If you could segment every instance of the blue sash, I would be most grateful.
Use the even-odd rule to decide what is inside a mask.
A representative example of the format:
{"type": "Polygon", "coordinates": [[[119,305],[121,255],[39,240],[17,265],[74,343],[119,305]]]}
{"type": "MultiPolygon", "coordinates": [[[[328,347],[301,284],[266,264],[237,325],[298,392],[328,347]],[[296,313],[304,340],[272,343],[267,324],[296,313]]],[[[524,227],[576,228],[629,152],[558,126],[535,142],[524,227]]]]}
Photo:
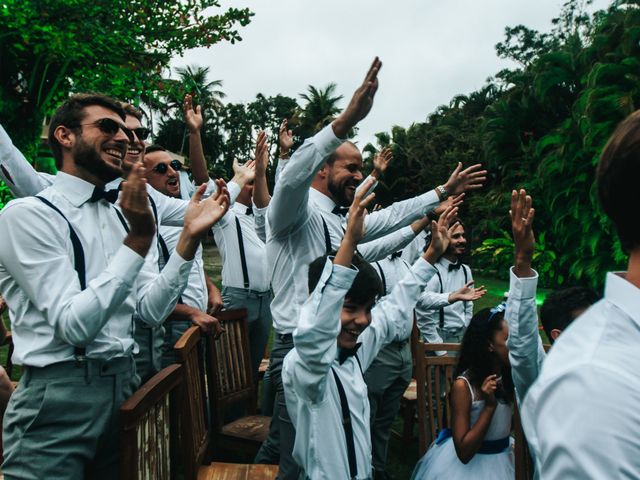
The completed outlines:
{"type": "MultiPolygon", "coordinates": [[[[508,436],[503,438],[495,440],[487,440],[483,441],[481,446],[477,453],[482,454],[498,454],[503,452],[510,447],[510,437],[508,436]]],[[[451,428],[445,428],[440,431],[435,441],[435,445],[440,445],[453,436],[451,428]]]]}

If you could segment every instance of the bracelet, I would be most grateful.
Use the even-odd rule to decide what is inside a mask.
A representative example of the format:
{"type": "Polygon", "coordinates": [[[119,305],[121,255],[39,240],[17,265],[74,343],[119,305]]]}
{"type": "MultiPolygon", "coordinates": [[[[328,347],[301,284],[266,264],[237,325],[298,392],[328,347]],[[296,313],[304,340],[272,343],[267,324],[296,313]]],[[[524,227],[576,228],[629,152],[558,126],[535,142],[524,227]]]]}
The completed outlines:
{"type": "Polygon", "coordinates": [[[289,152],[285,152],[287,153],[280,153],[279,155],[279,159],[287,159],[291,156],[289,156],[289,152]]]}
{"type": "Polygon", "coordinates": [[[448,192],[446,190],[443,185],[440,185],[436,187],[436,190],[439,194],[441,202],[442,201],[446,200],[449,196],[448,192]]]}

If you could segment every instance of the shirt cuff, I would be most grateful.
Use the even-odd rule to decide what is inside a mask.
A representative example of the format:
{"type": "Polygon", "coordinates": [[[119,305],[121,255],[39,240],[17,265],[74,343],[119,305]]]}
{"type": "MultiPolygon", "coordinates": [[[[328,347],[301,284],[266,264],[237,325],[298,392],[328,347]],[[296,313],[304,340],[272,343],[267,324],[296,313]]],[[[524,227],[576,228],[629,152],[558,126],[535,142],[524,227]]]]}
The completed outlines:
{"type": "Polygon", "coordinates": [[[162,271],[162,273],[170,283],[176,286],[176,288],[182,288],[187,282],[193,264],[193,260],[189,261],[185,260],[174,250],[171,254],[169,259],[162,271]]]}
{"type": "Polygon", "coordinates": [[[431,190],[423,194],[418,197],[425,207],[423,213],[425,215],[434,209],[440,202],[440,200],[435,190],[431,190]]]}
{"type": "Polygon", "coordinates": [[[436,268],[427,261],[421,256],[417,260],[412,267],[413,273],[419,277],[422,281],[427,282],[435,275],[437,271],[436,268]]]}
{"type": "Polygon", "coordinates": [[[331,123],[325,127],[312,138],[316,149],[323,158],[328,156],[336,150],[345,140],[338,138],[333,131],[331,123]]]}
{"type": "Polygon", "coordinates": [[[231,181],[227,183],[227,188],[229,192],[230,196],[230,205],[234,204],[241,191],[241,187],[234,181],[231,181]]]}
{"type": "MultiPolygon", "coordinates": [[[[132,287],[146,259],[125,245],[122,245],[118,250],[108,266],[107,270],[116,277],[121,279],[125,284],[132,287]]],[[[151,248],[155,248],[155,244],[151,244],[151,248]]]]}
{"type": "Polygon", "coordinates": [[[533,270],[535,276],[529,277],[517,277],[514,273],[512,266],[510,269],[510,281],[509,296],[514,295],[514,298],[528,299],[535,298],[536,294],[538,279],[539,277],[537,272],[533,270]]]}

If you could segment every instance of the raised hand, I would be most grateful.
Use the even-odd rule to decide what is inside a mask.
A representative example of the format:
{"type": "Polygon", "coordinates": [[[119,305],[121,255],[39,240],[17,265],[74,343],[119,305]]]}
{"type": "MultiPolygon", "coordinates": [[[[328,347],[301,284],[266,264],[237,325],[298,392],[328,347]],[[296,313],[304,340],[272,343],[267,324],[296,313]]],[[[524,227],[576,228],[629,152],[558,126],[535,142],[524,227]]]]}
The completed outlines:
{"type": "Polygon", "coordinates": [[[453,292],[449,296],[449,303],[453,303],[457,301],[476,301],[487,293],[486,287],[482,286],[475,288],[473,286],[475,281],[469,281],[466,285],[459,289],[453,292]]]}
{"type": "Polygon", "coordinates": [[[482,166],[481,164],[475,164],[465,169],[461,168],[463,163],[459,162],[444,187],[449,196],[457,195],[470,190],[481,188],[486,178],[487,170],[480,170],[482,166]]]}
{"type": "Polygon", "coordinates": [[[260,131],[257,136],[256,145],[254,156],[255,170],[255,177],[265,176],[269,160],[268,157],[267,134],[264,131],[260,131]]]}
{"type": "Polygon", "coordinates": [[[192,197],[185,213],[184,220],[184,227],[183,231],[187,231],[189,235],[198,239],[203,235],[227,212],[230,202],[229,193],[223,180],[217,179],[215,181],[217,188],[216,194],[202,201],[203,194],[206,189],[206,183],[200,186],[192,197]]]}
{"type": "Polygon", "coordinates": [[[252,182],[255,178],[255,161],[251,160],[241,165],[236,158],[234,159],[232,167],[234,172],[234,176],[231,180],[238,184],[241,188],[248,183],[252,182]]]}
{"type": "Polygon", "coordinates": [[[515,247],[514,252],[515,262],[514,273],[519,277],[526,277],[533,276],[533,272],[531,269],[531,263],[535,246],[535,238],[532,226],[535,214],[535,210],[532,206],[532,199],[523,188],[520,191],[512,190],[510,214],[515,247]]]}
{"type": "Polygon", "coordinates": [[[373,164],[374,170],[372,173],[373,176],[377,178],[381,178],[384,173],[387,169],[389,164],[393,158],[393,154],[390,147],[385,147],[378,153],[374,156],[373,160],[373,164]]]}
{"type": "Polygon", "coordinates": [[[150,207],[146,185],[145,169],[141,162],[134,164],[127,180],[122,183],[122,190],[119,196],[119,206],[130,227],[129,232],[124,242],[127,246],[142,256],[146,256],[149,248],[154,237],[156,226],[154,217],[150,207]]]}
{"type": "Polygon", "coordinates": [[[289,152],[293,145],[293,134],[292,130],[288,129],[288,120],[284,119],[280,125],[279,134],[279,153],[280,157],[284,157],[288,156],[289,152]]]}
{"type": "Polygon", "coordinates": [[[332,124],[335,135],[340,138],[345,138],[350,130],[361,120],[366,117],[372,107],[375,94],[378,88],[378,80],[377,75],[383,63],[376,56],[361,86],[356,90],[347,107],[332,124]]]}
{"type": "Polygon", "coordinates": [[[201,111],[201,106],[199,105],[194,108],[191,95],[187,94],[184,99],[183,106],[184,115],[186,124],[190,132],[195,133],[200,131],[203,125],[203,119],[201,111]]]}
{"type": "Polygon", "coordinates": [[[446,250],[450,242],[450,236],[456,225],[455,220],[458,213],[458,207],[449,207],[439,218],[437,222],[435,221],[431,221],[432,231],[432,237],[429,246],[423,255],[423,258],[433,265],[442,255],[446,250]]]}
{"type": "Polygon", "coordinates": [[[439,217],[447,208],[452,207],[459,207],[464,201],[465,193],[461,193],[461,194],[453,196],[448,197],[445,201],[440,203],[434,210],[434,213],[439,217]]]}
{"type": "Polygon", "coordinates": [[[371,193],[365,197],[365,195],[374,184],[374,179],[369,179],[364,182],[363,187],[356,192],[354,199],[349,209],[347,220],[347,227],[342,241],[333,263],[340,265],[349,266],[353,257],[353,254],[357,245],[362,239],[364,232],[364,220],[367,214],[367,206],[372,203],[376,193],[371,193]]]}

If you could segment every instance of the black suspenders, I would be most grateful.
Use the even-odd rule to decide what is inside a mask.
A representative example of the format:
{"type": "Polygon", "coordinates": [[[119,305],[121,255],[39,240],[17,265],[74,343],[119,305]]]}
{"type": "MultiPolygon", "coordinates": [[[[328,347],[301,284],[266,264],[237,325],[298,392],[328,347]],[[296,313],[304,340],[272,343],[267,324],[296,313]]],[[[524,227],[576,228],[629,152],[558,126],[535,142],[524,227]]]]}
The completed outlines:
{"type": "Polygon", "coordinates": [[[383,296],[387,295],[387,291],[386,278],[382,269],[378,261],[376,261],[375,264],[376,265],[380,275],[382,283],[383,289],[383,296]]]}
{"type": "MultiPolygon", "coordinates": [[[[78,275],[81,290],[86,290],[86,268],[84,251],[80,239],[69,221],[59,208],[43,197],[35,195],[35,197],[58,213],[66,222],[69,228],[70,239],[72,244],[74,259],[74,268],[78,275]]],[[[74,347],[74,354],[77,360],[83,359],[86,355],[86,348],[80,347],[74,347]]]]}
{"type": "MultiPolygon", "coordinates": [[[[355,444],[353,430],[349,405],[344,388],[336,372],[332,366],[331,370],[333,374],[339,394],[342,414],[342,422],[346,440],[348,461],[349,464],[350,478],[355,478],[358,474],[357,469],[357,465],[355,449],[355,444]]],[[[359,359],[356,354],[355,358],[359,366],[362,374],[362,368],[359,359]]]]}
{"type": "MultiPolygon", "coordinates": [[[[444,307],[439,308],[439,328],[442,329],[444,328],[444,307]]],[[[441,275],[438,269],[436,267],[436,274],[438,278],[440,286],[440,293],[444,293],[443,283],[441,275]]],[[[463,264],[461,266],[464,275],[464,279],[465,286],[468,281],[468,277],[466,269],[463,264]]]]}
{"type": "Polygon", "coordinates": [[[235,216],[235,220],[236,226],[238,243],[241,260],[241,264],[243,276],[244,289],[249,289],[250,285],[247,265],[243,239],[241,226],[239,220],[237,216],[235,216]]]}
{"type": "Polygon", "coordinates": [[[325,242],[326,253],[327,255],[332,252],[331,240],[329,232],[328,227],[324,218],[325,217],[321,217],[323,226],[325,242]]]}

